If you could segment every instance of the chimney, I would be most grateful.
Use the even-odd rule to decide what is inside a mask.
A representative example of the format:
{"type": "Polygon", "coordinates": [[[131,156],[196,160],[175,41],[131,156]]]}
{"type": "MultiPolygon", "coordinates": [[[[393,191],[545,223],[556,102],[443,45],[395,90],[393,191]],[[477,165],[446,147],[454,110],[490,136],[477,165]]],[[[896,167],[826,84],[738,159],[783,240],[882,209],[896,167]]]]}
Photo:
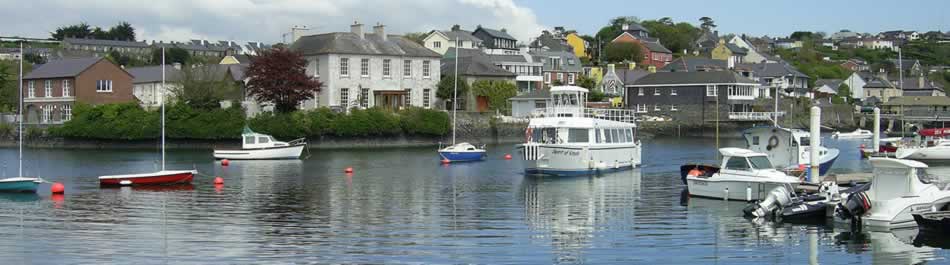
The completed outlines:
{"type": "Polygon", "coordinates": [[[608,72],[615,72],[615,64],[609,64],[607,65],[608,67],[608,72]]]}
{"type": "Polygon", "coordinates": [[[460,29],[460,25],[456,24],[452,26],[451,31],[459,31],[460,29]]]}
{"type": "Polygon", "coordinates": [[[377,23],[377,25],[373,27],[374,33],[384,41],[387,41],[387,36],[385,32],[385,27],[383,24],[377,23]]]}
{"type": "Polygon", "coordinates": [[[921,74],[918,78],[918,88],[925,88],[926,84],[925,79],[926,78],[922,75],[921,74]]]}
{"type": "Polygon", "coordinates": [[[628,68],[631,70],[635,69],[637,64],[634,62],[632,62],[628,64],[628,68]]]}
{"type": "Polygon", "coordinates": [[[626,31],[629,30],[629,24],[624,24],[621,26],[622,31],[626,31]]]}
{"type": "Polygon", "coordinates": [[[182,66],[182,64],[178,62],[176,62],[172,64],[174,69],[179,70],[181,70],[182,66]]]}
{"type": "Polygon", "coordinates": [[[657,70],[656,66],[652,66],[652,65],[648,67],[648,71],[651,73],[656,73],[657,71],[657,70]]]}
{"type": "Polygon", "coordinates": [[[353,33],[357,35],[360,39],[363,39],[364,37],[363,29],[362,26],[364,26],[357,21],[354,21],[354,24],[351,25],[351,33],[353,33]]]}

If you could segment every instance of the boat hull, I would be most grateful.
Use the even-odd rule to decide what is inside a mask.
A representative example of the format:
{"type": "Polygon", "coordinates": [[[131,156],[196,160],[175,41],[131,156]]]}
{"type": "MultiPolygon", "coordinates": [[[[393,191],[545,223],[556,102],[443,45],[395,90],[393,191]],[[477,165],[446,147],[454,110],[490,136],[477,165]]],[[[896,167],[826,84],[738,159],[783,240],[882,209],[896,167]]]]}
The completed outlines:
{"type": "Polygon", "coordinates": [[[215,159],[244,160],[267,160],[290,159],[299,159],[305,146],[306,145],[294,145],[296,146],[279,147],[275,148],[255,149],[223,150],[214,150],[214,155],[215,159]]]}
{"type": "Polygon", "coordinates": [[[486,152],[483,150],[477,151],[440,151],[438,152],[441,159],[445,159],[451,162],[460,162],[479,161],[484,160],[486,156],[486,152]]]}
{"type": "Polygon", "coordinates": [[[565,176],[572,176],[593,175],[619,171],[632,169],[640,165],[641,148],[637,143],[627,145],[618,145],[599,147],[586,147],[559,145],[541,145],[528,147],[531,159],[524,159],[525,174],[565,176]]]}
{"type": "MultiPolygon", "coordinates": [[[[728,200],[743,201],[752,201],[761,200],[768,196],[769,192],[773,189],[777,187],[788,185],[787,183],[775,182],[754,182],[727,180],[720,181],[709,178],[699,178],[689,177],[687,180],[688,191],[690,196],[717,199],[724,199],[728,196],[728,200]],[[725,191],[728,187],[728,192],[725,191]],[[749,194],[746,193],[749,189],[749,194]]],[[[793,189],[797,184],[792,184],[793,189]]]]}
{"type": "Polygon", "coordinates": [[[198,171],[191,170],[187,171],[164,171],[142,174],[103,176],[99,177],[100,185],[105,186],[116,186],[139,185],[161,185],[182,184],[191,183],[196,172],[198,171]]]}
{"type": "Polygon", "coordinates": [[[950,146],[932,146],[934,147],[912,148],[900,148],[896,151],[895,156],[900,159],[923,160],[941,160],[950,161],[950,146]]]}
{"type": "Polygon", "coordinates": [[[7,180],[0,180],[0,192],[35,192],[40,184],[41,183],[34,179],[22,178],[23,179],[7,180]]]}

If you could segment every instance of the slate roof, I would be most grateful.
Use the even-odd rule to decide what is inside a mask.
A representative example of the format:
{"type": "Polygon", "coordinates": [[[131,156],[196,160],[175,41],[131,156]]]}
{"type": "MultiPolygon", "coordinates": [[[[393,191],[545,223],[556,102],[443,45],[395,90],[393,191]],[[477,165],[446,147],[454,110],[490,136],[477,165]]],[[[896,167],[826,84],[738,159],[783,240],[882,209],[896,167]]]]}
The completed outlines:
{"type": "Polygon", "coordinates": [[[549,99],[550,97],[550,91],[547,89],[537,89],[535,90],[525,94],[509,98],[510,101],[521,100],[528,100],[549,99]]]}
{"type": "Polygon", "coordinates": [[[837,90],[837,89],[841,84],[844,81],[840,79],[819,79],[815,81],[815,88],[820,87],[826,85],[831,88],[837,90]]]}
{"type": "Polygon", "coordinates": [[[920,82],[919,77],[905,77],[903,81],[904,81],[903,85],[899,87],[905,90],[934,90],[934,89],[943,91],[943,86],[939,83],[933,81],[928,78],[924,77],[924,83],[922,88],[920,82]]]}
{"type": "Polygon", "coordinates": [[[902,70],[906,71],[911,69],[914,65],[919,63],[919,61],[915,59],[904,59],[900,60],[896,59],[890,59],[890,63],[891,61],[893,63],[895,68],[900,68],[900,70],[902,70]]]}
{"type": "Polygon", "coordinates": [[[653,52],[672,53],[672,52],[658,42],[644,41],[640,42],[648,49],[653,52]]]}
{"type": "Polygon", "coordinates": [[[902,96],[892,98],[887,102],[882,105],[886,106],[950,106],[950,97],[942,96],[902,96]]]}
{"type": "Polygon", "coordinates": [[[583,67],[579,59],[572,52],[560,51],[533,51],[529,53],[535,58],[535,61],[543,62],[542,71],[550,71],[555,68],[555,67],[548,58],[553,57],[560,57],[560,66],[558,71],[573,72],[583,72],[583,67]]]}
{"type": "Polygon", "coordinates": [[[639,31],[644,31],[649,33],[651,31],[640,24],[638,23],[631,23],[627,25],[628,27],[626,31],[626,32],[639,31]]]}
{"type": "Polygon", "coordinates": [[[381,37],[373,33],[364,33],[364,37],[360,38],[357,34],[348,32],[337,32],[323,34],[304,36],[297,40],[290,48],[305,55],[326,54],[346,54],[369,55],[407,56],[422,57],[440,57],[442,56],[418,44],[399,35],[387,35],[387,40],[384,41],[381,37]]]}
{"type": "Polygon", "coordinates": [[[810,78],[806,75],[797,70],[795,67],[790,65],[786,63],[760,63],[758,64],[744,64],[744,65],[752,67],[757,76],[764,77],[779,77],[786,76],[790,75],[794,77],[799,77],[810,78]]]}
{"type": "Polygon", "coordinates": [[[696,84],[735,84],[733,83],[755,85],[759,84],[754,81],[730,71],[710,71],[708,72],[659,72],[650,74],[634,82],[632,86],[673,85],[696,84]]]}
{"type": "Polygon", "coordinates": [[[732,43],[726,43],[725,45],[727,49],[728,49],[734,54],[740,55],[744,55],[748,54],[748,50],[744,48],[738,46],[732,43]]]}
{"type": "Polygon", "coordinates": [[[251,59],[249,55],[243,54],[237,54],[235,55],[231,55],[241,64],[250,64],[251,59]]]}
{"type": "MultiPolygon", "coordinates": [[[[133,84],[152,83],[162,82],[162,66],[158,66],[135,67],[126,69],[133,77],[133,84]]],[[[166,65],[165,70],[166,82],[177,81],[181,72],[181,71],[170,65],[166,65]]]]}
{"type": "Polygon", "coordinates": [[[572,51],[573,49],[564,39],[560,39],[556,38],[550,33],[545,31],[536,40],[531,43],[531,47],[540,48],[545,47],[552,51],[572,51]]]}
{"type": "Polygon", "coordinates": [[[494,37],[495,38],[499,38],[513,40],[517,41],[517,39],[506,32],[498,30],[491,29],[479,26],[478,27],[475,31],[476,32],[480,30],[485,32],[490,36],[494,37]]]}
{"type": "Polygon", "coordinates": [[[63,42],[76,45],[88,45],[105,46],[122,47],[145,48],[149,48],[149,45],[143,41],[141,42],[129,41],[107,40],[92,39],[74,38],[64,38],[63,42]]]}
{"type": "Polygon", "coordinates": [[[879,77],[873,77],[868,80],[864,87],[865,88],[897,88],[891,82],[885,79],[883,79],[879,77]]]}
{"type": "MultiPolygon", "coordinates": [[[[480,76],[497,77],[513,77],[518,76],[497,66],[490,62],[487,56],[483,57],[479,56],[473,56],[471,57],[459,57],[458,62],[458,73],[462,76],[472,76],[476,77],[480,76]]],[[[441,73],[446,74],[454,74],[455,70],[455,60],[442,60],[441,73]]]]}
{"type": "Polygon", "coordinates": [[[23,79],[38,79],[49,78],[72,77],[79,75],[79,74],[104,58],[96,58],[63,59],[61,60],[51,61],[36,68],[29,73],[25,75],[23,79]]]}

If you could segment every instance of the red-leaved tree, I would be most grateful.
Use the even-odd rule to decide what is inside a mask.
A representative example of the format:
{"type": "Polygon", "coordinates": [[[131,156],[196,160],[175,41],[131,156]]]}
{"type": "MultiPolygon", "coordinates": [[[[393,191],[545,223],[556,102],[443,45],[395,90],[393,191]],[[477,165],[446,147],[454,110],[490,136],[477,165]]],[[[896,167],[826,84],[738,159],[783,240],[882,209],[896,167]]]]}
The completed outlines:
{"type": "Polygon", "coordinates": [[[275,111],[284,113],[294,111],[300,102],[314,98],[314,94],[320,90],[322,83],[306,74],[305,70],[308,63],[301,54],[288,49],[283,46],[277,46],[270,50],[261,52],[258,56],[253,57],[245,75],[250,79],[247,85],[248,93],[259,101],[275,103],[275,111]]]}

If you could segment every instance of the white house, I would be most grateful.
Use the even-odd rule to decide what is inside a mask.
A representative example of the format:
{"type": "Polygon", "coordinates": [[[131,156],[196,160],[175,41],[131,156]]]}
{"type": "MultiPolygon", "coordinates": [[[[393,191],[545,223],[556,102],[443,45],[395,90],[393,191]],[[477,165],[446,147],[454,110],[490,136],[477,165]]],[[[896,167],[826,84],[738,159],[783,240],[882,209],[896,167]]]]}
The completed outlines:
{"type": "Polygon", "coordinates": [[[735,45],[741,48],[745,48],[747,53],[742,59],[741,62],[752,63],[759,63],[769,60],[767,58],[756,50],[753,45],[744,39],[739,36],[735,36],[728,42],[735,45]]]}
{"type": "Polygon", "coordinates": [[[161,96],[163,92],[166,96],[166,99],[174,98],[173,92],[180,86],[177,82],[181,74],[180,65],[165,67],[165,87],[162,86],[162,66],[151,66],[130,68],[126,69],[133,77],[133,96],[138,100],[140,105],[144,108],[156,108],[161,106],[161,96]]]}
{"type": "Polygon", "coordinates": [[[473,32],[462,30],[459,25],[454,25],[449,31],[437,30],[433,30],[424,38],[424,46],[429,49],[443,55],[450,49],[456,47],[456,40],[458,40],[461,49],[474,49],[480,47],[482,41],[471,34],[473,32]]]}
{"type": "Polygon", "coordinates": [[[841,83],[848,85],[851,92],[851,96],[853,99],[862,100],[864,99],[866,94],[864,91],[864,87],[872,76],[872,74],[868,72],[854,72],[846,79],[841,83]]]}
{"type": "Polygon", "coordinates": [[[351,32],[335,32],[302,37],[290,48],[303,54],[308,62],[306,73],[320,80],[324,84],[313,99],[303,103],[302,108],[329,107],[347,109],[354,107],[366,108],[376,106],[392,109],[399,109],[408,105],[429,108],[433,107],[435,92],[440,76],[440,54],[399,35],[386,35],[384,25],[373,26],[373,33],[364,33],[362,24],[356,23],[351,26],[351,32]]]}

